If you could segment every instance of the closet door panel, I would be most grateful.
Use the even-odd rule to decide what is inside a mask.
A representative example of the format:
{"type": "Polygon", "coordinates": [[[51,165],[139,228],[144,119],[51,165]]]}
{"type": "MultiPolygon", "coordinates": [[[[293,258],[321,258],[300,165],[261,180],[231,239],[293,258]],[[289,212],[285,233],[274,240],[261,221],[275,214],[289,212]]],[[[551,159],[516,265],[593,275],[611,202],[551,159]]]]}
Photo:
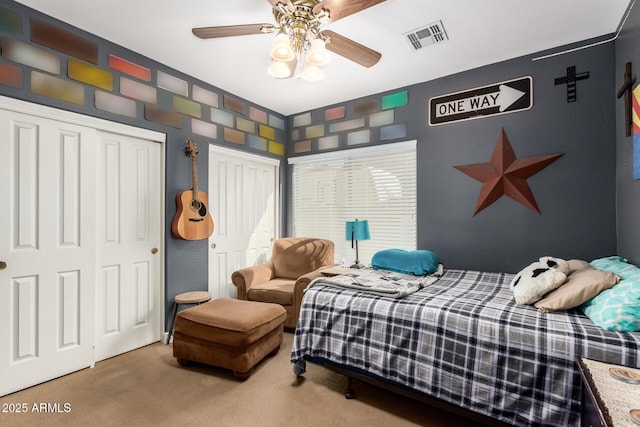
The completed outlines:
{"type": "Polygon", "coordinates": [[[161,166],[160,144],[142,139],[100,131],[98,149],[97,186],[98,190],[96,218],[97,222],[97,264],[98,272],[96,310],[96,360],[101,360],[161,340],[161,255],[159,250],[162,239],[161,166]]]}
{"type": "Polygon", "coordinates": [[[0,110],[0,152],[6,153],[0,160],[0,199],[7,201],[0,209],[0,259],[5,267],[0,273],[0,396],[89,366],[93,363],[94,295],[95,256],[94,221],[95,180],[94,173],[96,133],[93,129],[11,111],[0,110]]]}

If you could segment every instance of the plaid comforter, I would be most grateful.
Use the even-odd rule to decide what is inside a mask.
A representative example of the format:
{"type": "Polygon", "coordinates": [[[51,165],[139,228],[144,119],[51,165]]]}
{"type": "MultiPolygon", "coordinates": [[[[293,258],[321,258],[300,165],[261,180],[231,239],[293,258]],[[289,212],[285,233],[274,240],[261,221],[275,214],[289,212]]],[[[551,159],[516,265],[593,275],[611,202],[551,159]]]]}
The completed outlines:
{"type": "Polygon", "coordinates": [[[517,306],[508,285],[514,275],[446,269],[443,277],[417,292],[400,299],[381,297],[354,290],[321,285],[322,277],[305,294],[292,348],[291,358],[296,374],[304,370],[304,357],[320,358],[365,371],[460,406],[518,426],[578,426],[580,417],[580,380],[574,361],[576,356],[640,368],[640,333],[605,332],[577,310],[545,314],[530,306],[517,306]]]}

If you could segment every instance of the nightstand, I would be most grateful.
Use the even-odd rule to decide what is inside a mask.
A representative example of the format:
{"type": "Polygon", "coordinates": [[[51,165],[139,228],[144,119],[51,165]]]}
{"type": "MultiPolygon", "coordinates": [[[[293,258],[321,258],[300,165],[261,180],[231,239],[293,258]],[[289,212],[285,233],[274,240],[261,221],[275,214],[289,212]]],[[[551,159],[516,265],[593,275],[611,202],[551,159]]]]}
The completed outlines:
{"type": "Polygon", "coordinates": [[[618,365],[605,363],[583,358],[576,358],[576,362],[580,375],[582,384],[581,391],[581,427],[598,427],[631,426],[634,422],[631,417],[631,412],[640,409],[640,384],[631,383],[628,378],[624,381],[615,378],[611,375],[610,370],[621,370],[635,374],[640,375],[640,369],[623,367],[618,365]]]}

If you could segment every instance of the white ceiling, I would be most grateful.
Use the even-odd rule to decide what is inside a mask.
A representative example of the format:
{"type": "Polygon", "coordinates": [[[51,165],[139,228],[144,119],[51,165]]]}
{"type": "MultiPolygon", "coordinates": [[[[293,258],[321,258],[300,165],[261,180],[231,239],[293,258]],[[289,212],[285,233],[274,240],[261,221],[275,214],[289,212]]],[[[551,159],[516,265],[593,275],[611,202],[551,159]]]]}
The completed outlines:
{"type": "Polygon", "coordinates": [[[16,0],[21,3],[120,45],[259,105],[287,115],[413,84],[516,57],[615,32],[625,15],[631,0],[389,0],[323,27],[334,31],[381,53],[381,61],[371,68],[366,68],[334,54],[330,64],[325,67],[325,79],[315,84],[296,79],[278,80],[266,74],[274,34],[203,40],[190,33],[193,27],[264,23],[274,23],[271,6],[267,0],[16,0]],[[407,32],[440,19],[449,38],[448,42],[414,51],[402,35],[407,32]]]}

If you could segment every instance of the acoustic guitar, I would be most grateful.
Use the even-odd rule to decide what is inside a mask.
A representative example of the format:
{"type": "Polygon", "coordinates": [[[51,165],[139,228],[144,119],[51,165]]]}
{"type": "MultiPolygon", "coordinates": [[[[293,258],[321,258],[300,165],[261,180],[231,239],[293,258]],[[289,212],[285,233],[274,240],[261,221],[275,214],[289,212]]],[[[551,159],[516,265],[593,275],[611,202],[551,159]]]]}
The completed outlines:
{"type": "Polygon", "coordinates": [[[198,153],[195,145],[192,140],[188,140],[185,150],[185,155],[192,158],[192,174],[193,186],[192,190],[187,190],[180,193],[176,196],[177,207],[177,211],[172,223],[172,232],[176,237],[186,240],[200,240],[208,238],[213,233],[214,227],[213,220],[208,209],[208,197],[206,193],[199,190],[198,185],[197,162],[196,158],[198,153]]]}

